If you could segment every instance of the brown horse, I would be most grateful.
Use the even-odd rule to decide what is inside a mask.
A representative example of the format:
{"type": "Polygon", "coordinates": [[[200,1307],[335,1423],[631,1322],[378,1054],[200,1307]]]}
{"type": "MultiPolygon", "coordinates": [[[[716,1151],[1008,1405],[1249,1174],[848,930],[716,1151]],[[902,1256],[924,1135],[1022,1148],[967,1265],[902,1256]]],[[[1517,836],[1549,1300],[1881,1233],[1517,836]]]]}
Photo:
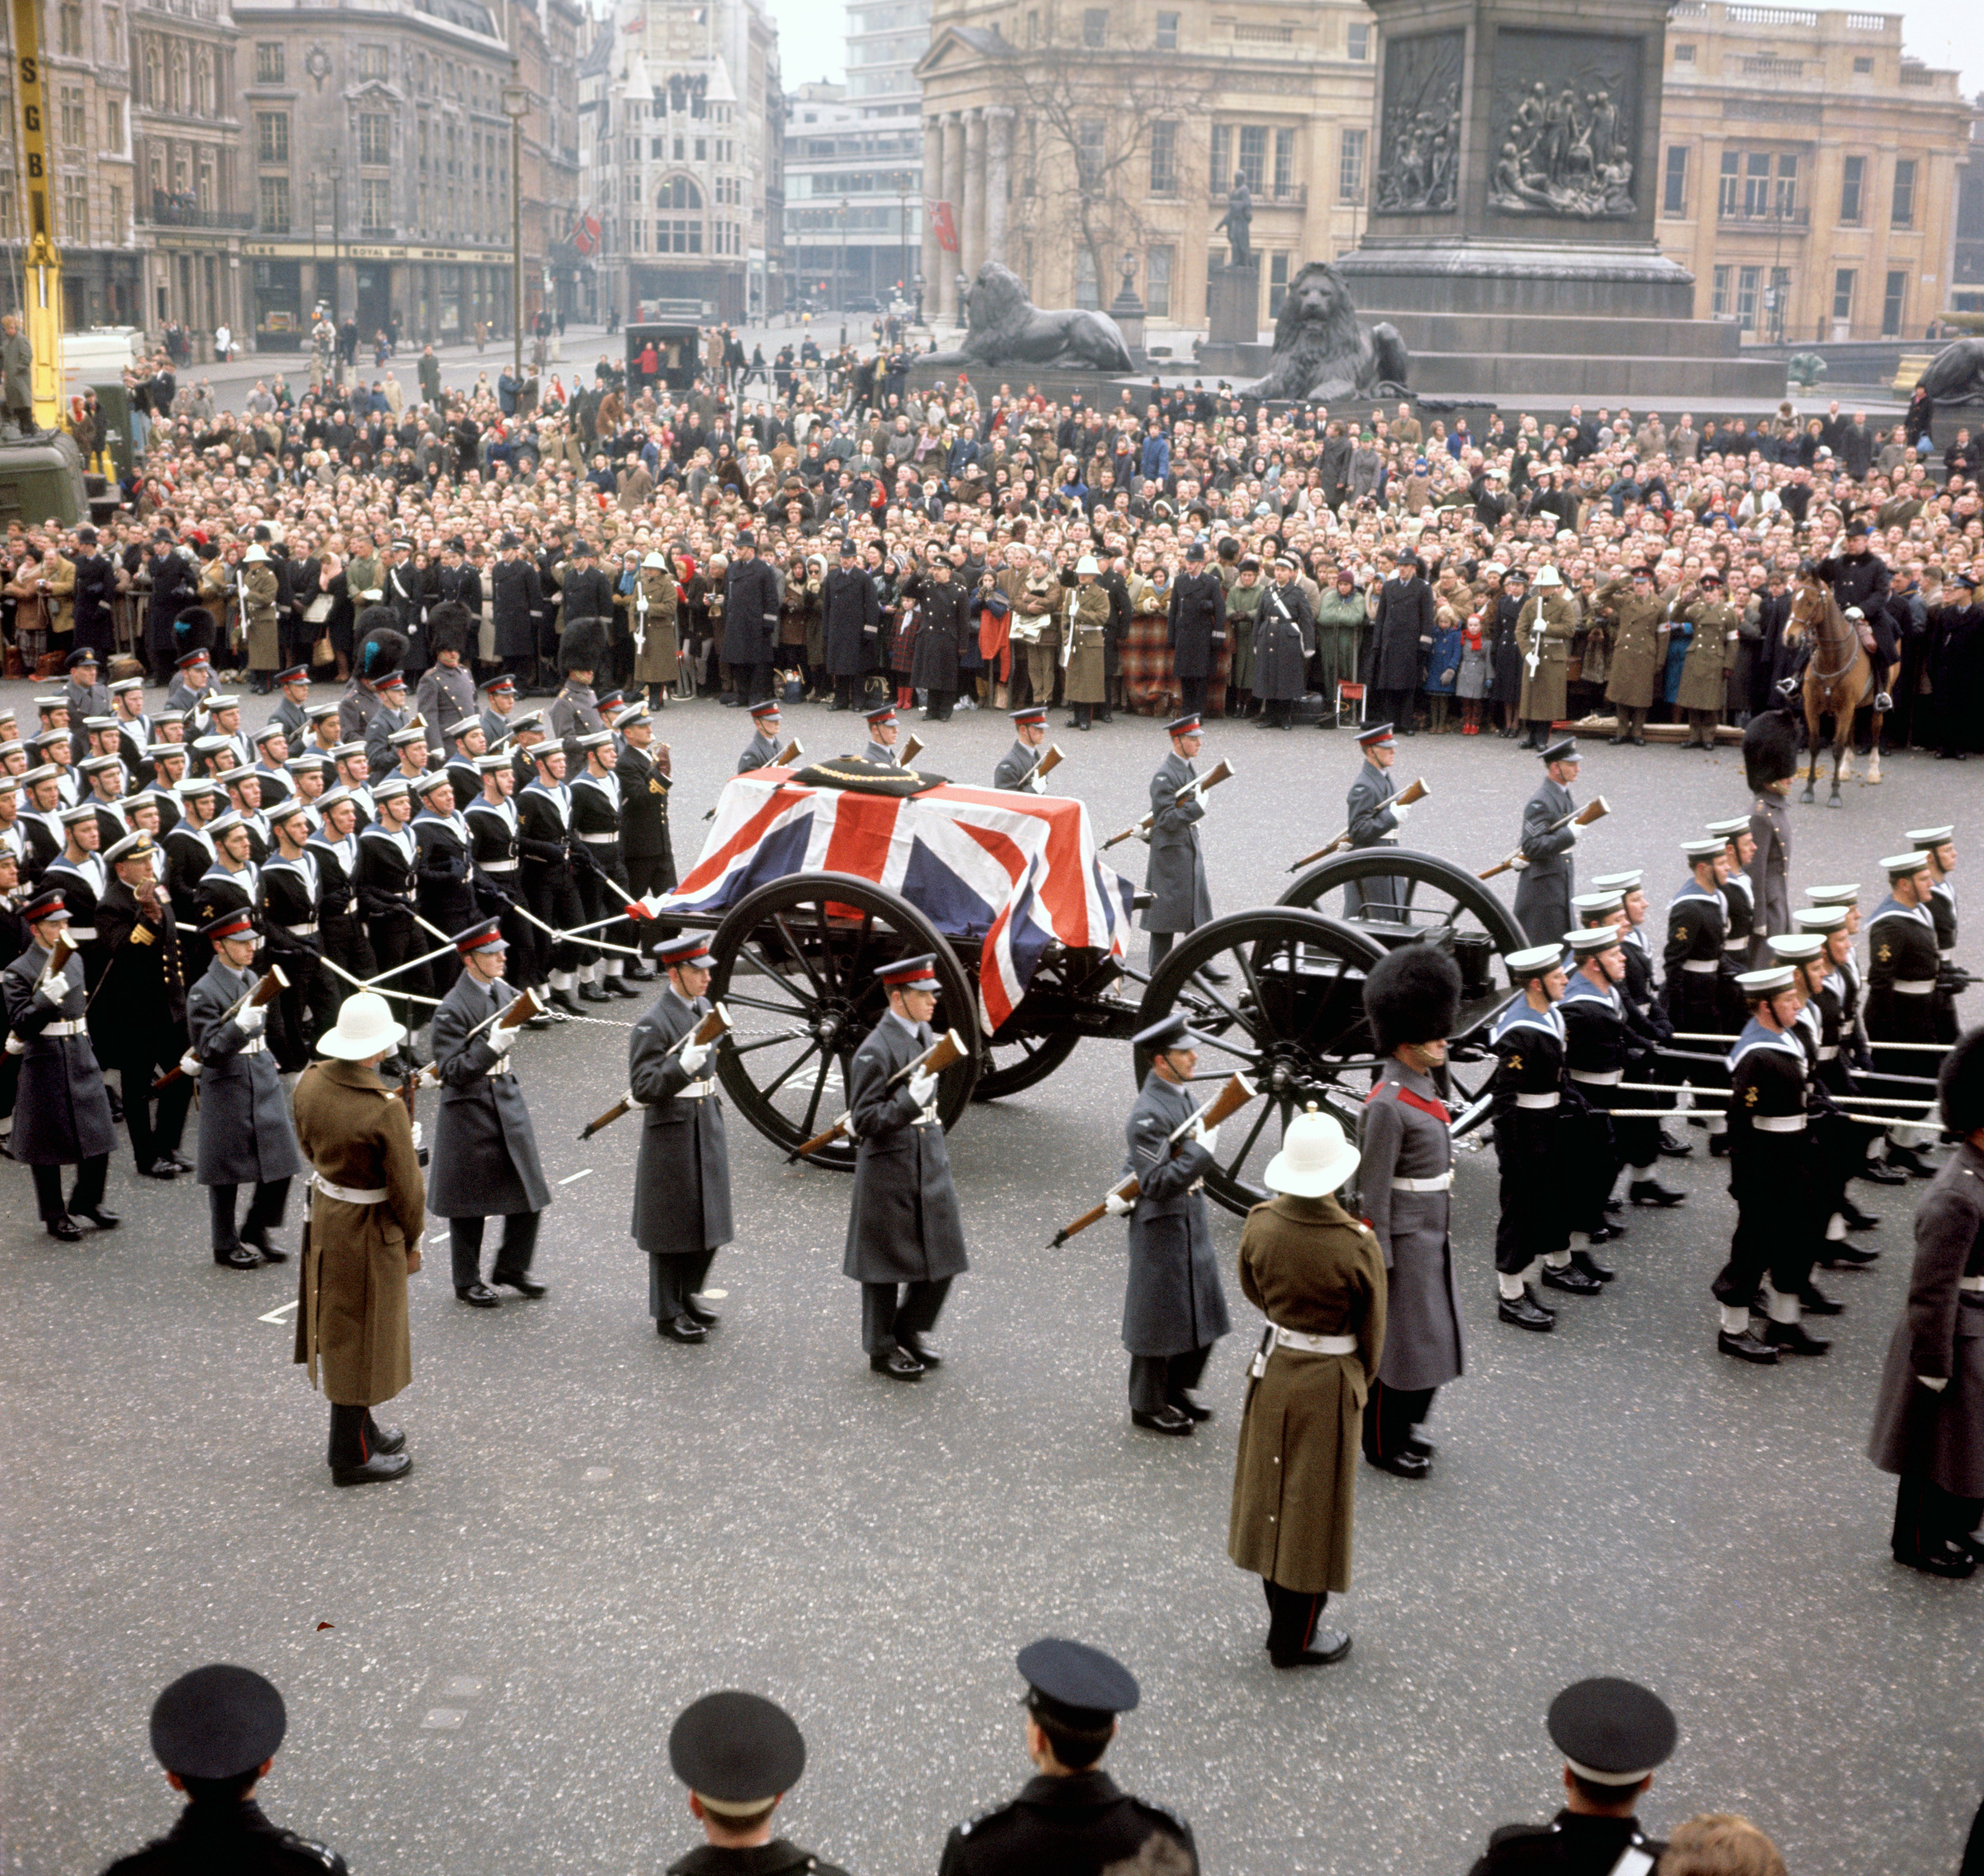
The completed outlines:
{"type": "MultiPolygon", "coordinates": [[[[1802,696],[1809,761],[1801,802],[1813,803],[1821,750],[1820,718],[1828,711],[1834,716],[1832,779],[1828,806],[1842,807],[1842,779],[1852,779],[1851,747],[1855,711],[1876,695],[1876,678],[1871,650],[1843,614],[1828,585],[1814,576],[1799,580],[1784,637],[1793,644],[1808,632],[1814,634],[1814,648],[1803,677],[1802,696]]],[[[1880,784],[1880,744],[1882,713],[1877,710],[1872,715],[1867,786],[1880,784]]]]}

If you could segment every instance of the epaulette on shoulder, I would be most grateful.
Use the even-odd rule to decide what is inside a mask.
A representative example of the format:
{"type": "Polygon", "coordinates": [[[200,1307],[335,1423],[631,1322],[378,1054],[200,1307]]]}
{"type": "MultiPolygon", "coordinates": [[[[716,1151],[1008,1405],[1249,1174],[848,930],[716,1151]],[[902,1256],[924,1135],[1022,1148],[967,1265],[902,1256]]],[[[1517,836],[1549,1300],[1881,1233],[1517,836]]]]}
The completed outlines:
{"type": "Polygon", "coordinates": [[[323,1844],[302,1838],[295,1833],[285,1831],[281,1834],[281,1841],[285,1848],[310,1859],[329,1871],[344,1872],[347,1868],[340,1855],[323,1844]]]}

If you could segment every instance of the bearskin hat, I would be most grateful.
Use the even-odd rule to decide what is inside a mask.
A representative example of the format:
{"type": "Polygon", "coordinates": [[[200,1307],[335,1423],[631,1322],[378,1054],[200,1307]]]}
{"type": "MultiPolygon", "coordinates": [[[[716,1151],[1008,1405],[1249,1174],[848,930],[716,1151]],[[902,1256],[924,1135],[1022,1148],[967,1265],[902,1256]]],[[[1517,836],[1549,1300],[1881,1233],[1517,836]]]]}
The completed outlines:
{"type": "Polygon", "coordinates": [[[216,645],[217,628],[214,614],[204,606],[190,606],[180,611],[175,619],[173,631],[176,652],[180,656],[199,649],[211,652],[216,645]]]}
{"type": "Polygon", "coordinates": [[[1966,1138],[1984,1125],[1984,1026],[1964,1034],[1945,1057],[1939,1076],[1939,1094],[1945,1128],[1959,1138],[1966,1138]]]}
{"type": "Polygon", "coordinates": [[[1369,969],[1363,991],[1365,1009],[1376,1051],[1388,1054],[1401,1045],[1446,1039],[1457,1015],[1462,988],[1460,973],[1450,955],[1427,943],[1416,942],[1395,947],[1369,969]]]}
{"type": "Polygon", "coordinates": [[[425,628],[430,652],[436,656],[446,651],[466,654],[473,622],[468,608],[457,601],[443,601],[432,608],[427,618],[425,628]]]}
{"type": "Polygon", "coordinates": [[[1763,792],[1772,785],[1792,777],[1797,772],[1799,750],[1799,731],[1789,712],[1774,709],[1753,717],[1744,734],[1743,749],[1748,785],[1753,792],[1763,792]]]}
{"type": "Polygon", "coordinates": [[[558,641],[558,668],[561,674],[568,675],[575,669],[598,672],[605,668],[610,653],[605,622],[590,617],[574,620],[567,625],[558,641]]]}
{"type": "Polygon", "coordinates": [[[354,669],[359,678],[376,687],[384,679],[402,671],[410,646],[408,639],[397,628],[397,616],[388,608],[368,607],[359,616],[358,642],[354,669]]]}

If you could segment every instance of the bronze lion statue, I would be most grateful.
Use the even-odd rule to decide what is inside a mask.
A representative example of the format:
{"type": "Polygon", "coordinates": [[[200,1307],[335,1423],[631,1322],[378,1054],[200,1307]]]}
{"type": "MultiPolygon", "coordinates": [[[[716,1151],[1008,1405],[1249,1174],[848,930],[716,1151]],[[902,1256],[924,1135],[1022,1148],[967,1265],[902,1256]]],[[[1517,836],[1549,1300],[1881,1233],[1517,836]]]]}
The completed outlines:
{"type": "Polygon", "coordinates": [[[1032,304],[1020,279],[1002,263],[989,260],[981,266],[967,296],[967,335],[957,351],[931,356],[925,362],[940,366],[960,365],[995,367],[1014,365],[1083,367],[1104,371],[1128,372],[1134,368],[1120,330],[1114,320],[1100,312],[1075,309],[1043,310],[1032,304]]]}
{"type": "Polygon", "coordinates": [[[1328,263],[1312,262],[1303,266],[1291,282],[1275,327],[1271,370],[1245,394],[1264,400],[1296,400],[1396,396],[1405,394],[1410,359],[1396,328],[1382,321],[1367,329],[1359,323],[1345,283],[1328,263]]]}

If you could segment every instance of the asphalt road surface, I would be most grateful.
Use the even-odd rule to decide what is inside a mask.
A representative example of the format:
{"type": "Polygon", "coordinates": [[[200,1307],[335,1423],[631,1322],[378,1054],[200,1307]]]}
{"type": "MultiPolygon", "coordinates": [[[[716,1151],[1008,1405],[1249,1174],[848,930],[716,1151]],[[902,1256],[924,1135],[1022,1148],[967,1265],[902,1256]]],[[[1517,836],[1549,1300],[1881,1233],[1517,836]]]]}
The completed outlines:
{"type": "MultiPolygon", "coordinates": [[[[411,1288],[414,1385],[387,1413],[409,1431],[414,1476],[380,1490],[334,1491],[323,1464],[327,1412],[290,1362],[295,1265],[236,1275],[209,1261],[203,1193],[138,1180],[120,1150],[109,1188],[124,1228],[64,1247],[39,1231],[25,1168],[0,1167],[0,1338],[4,1338],[6,1870],[90,1871],[168,1827],[176,1805],[146,1750],[148,1705],[167,1679],[214,1658],[252,1663],[284,1690],[291,1730],[263,1797],[273,1817],[340,1848],[360,1874],[655,1870],[699,1840],[665,1760],[672,1717],[711,1687],[759,1688],[796,1715],[810,1762],[780,1821],[790,1835],[860,1873],[931,1871],[948,1827],[1010,1794],[1026,1776],[1013,1651],[1042,1633],[1079,1636],[1121,1656],[1144,1690],[1108,1762],[1121,1781],[1189,1818],[1211,1872],[1461,1871],[1496,1821],[1549,1815],[1559,1792],[1541,1715],[1557,1687],[1587,1673],[1624,1673],[1659,1689],[1681,1717],[1681,1743],[1642,1812],[1655,1830],[1706,1809],[1748,1813],[1801,1873],[1951,1869],[1984,1777],[1976,1657],[1983,1585],[1927,1580],[1888,1558],[1891,1486],[1862,1451],[1882,1354],[1906,1288],[1910,1189],[1858,1187],[1885,1255],[1868,1272],[1823,1279],[1849,1303],[1830,1358],[1758,1370],[1718,1356],[1709,1284],[1733,1222],[1720,1163],[1665,1162],[1690,1198],[1677,1212],[1634,1214],[1602,1298],[1564,1298],[1556,1334],[1529,1335],[1494,1319],[1493,1152],[1462,1154],[1455,1194],[1470,1372],[1439,1400],[1433,1477],[1413,1484],[1359,1469],[1355,1588],[1331,1612],[1356,1638],[1342,1666],[1279,1674],[1266,1664],[1261,1593],[1224,1553],[1237,1415],[1257,1322],[1230,1271],[1238,1221],[1215,1214],[1236,1323],[1206,1377],[1219,1416],[1188,1442],[1135,1432],[1126,1413],[1120,1227],[1046,1246],[1118,1174],[1131,1080],[1124,1047],[1091,1041],[1041,1087],[970,1113],[950,1138],[972,1261],[940,1327],[946,1367],[912,1389],[870,1373],[840,1258],[850,1184],[829,1171],[793,1173],[732,1114],[738,1240],[716,1260],[724,1320],[699,1348],[657,1340],[628,1224],[635,1127],[574,1137],[624,1087],[625,1029],[576,1025],[523,1039],[517,1056],[555,1198],[538,1257],[549,1297],[481,1313],[455,1302],[439,1222],[411,1288]]],[[[1204,826],[1218,911],[1272,902],[1289,861],[1336,832],[1356,754],[1346,735],[1212,725],[1204,758],[1238,764],[1204,826]]],[[[1661,903],[1681,878],[1677,842],[1748,803],[1736,755],[1594,747],[1577,788],[1614,810],[1577,849],[1584,873],[1643,864],[1661,903]]],[[[1944,819],[1974,831],[1977,772],[1904,755],[1838,812],[1796,807],[1794,884],[1857,879],[1872,905],[1902,829],[1944,819]]],[[[1414,843],[1477,867],[1508,851],[1538,764],[1506,742],[1423,735],[1401,745],[1397,774],[1429,781],[1414,843]]],[[[1138,816],[1163,741],[1153,723],[1122,719],[1084,735],[1057,727],[1067,784],[1110,829],[1138,816]]],[[[739,713],[705,702],[666,712],[684,861],[748,732],[739,713]]],[[[984,713],[929,728],[931,767],[987,780],[1007,726],[984,713]]],[[[786,728],[826,755],[852,720],[798,709],[786,728]]],[[[1974,925],[1960,961],[1984,970],[1974,925]]]]}

